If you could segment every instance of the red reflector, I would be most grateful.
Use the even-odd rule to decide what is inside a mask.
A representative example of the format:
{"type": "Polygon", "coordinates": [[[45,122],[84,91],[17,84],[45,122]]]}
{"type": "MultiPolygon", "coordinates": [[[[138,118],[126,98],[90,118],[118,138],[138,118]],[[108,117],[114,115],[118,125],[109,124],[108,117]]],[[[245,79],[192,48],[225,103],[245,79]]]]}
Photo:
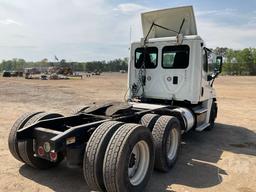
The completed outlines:
{"type": "Polygon", "coordinates": [[[38,151],[38,155],[40,156],[44,156],[45,152],[43,147],[41,146],[39,146],[38,151]]]}
{"type": "Polygon", "coordinates": [[[57,159],[57,153],[55,152],[50,152],[50,158],[52,161],[56,161],[57,159]]]}

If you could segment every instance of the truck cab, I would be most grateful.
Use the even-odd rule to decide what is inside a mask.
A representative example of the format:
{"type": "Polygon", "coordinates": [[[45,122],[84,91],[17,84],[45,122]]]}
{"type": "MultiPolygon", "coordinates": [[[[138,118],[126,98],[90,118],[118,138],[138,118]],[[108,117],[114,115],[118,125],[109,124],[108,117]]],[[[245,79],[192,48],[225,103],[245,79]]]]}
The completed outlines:
{"type": "MultiPolygon", "coordinates": [[[[197,34],[197,30],[194,13],[192,6],[187,6],[143,13],[141,17],[142,19],[143,37],[141,41],[132,43],[131,46],[129,72],[129,100],[144,103],[149,103],[170,104],[186,108],[178,109],[184,113],[190,114],[187,121],[192,121],[196,130],[201,131],[213,125],[212,121],[216,118],[217,114],[216,94],[213,85],[214,80],[221,71],[222,63],[222,58],[215,55],[211,50],[207,48],[205,43],[201,37],[197,34]]],[[[187,127],[187,131],[193,127],[187,127]]]]}
{"type": "Polygon", "coordinates": [[[192,7],[182,7],[150,12],[142,14],[142,25],[144,36],[141,41],[132,43],[131,46],[129,72],[129,99],[137,98],[150,101],[152,99],[161,101],[185,101],[191,104],[197,104],[204,101],[215,98],[215,92],[212,83],[216,72],[220,70],[218,64],[218,57],[207,48],[202,38],[198,35],[195,20],[194,13],[192,7]]]}

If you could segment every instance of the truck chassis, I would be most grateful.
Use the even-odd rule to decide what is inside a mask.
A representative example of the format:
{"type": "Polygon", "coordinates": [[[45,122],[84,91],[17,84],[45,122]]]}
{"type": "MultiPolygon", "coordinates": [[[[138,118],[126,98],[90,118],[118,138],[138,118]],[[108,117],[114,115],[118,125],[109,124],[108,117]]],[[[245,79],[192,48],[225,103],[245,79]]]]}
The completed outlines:
{"type": "Polygon", "coordinates": [[[195,111],[200,106],[194,106],[190,109],[172,105],[155,104],[134,102],[127,103],[109,103],[100,105],[84,106],[75,111],[72,115],[65,117],[59,114],[42,112],[28,113],[19,118],[12,128],[9,137],[9,149],[13,156],[18,160],[32,167],[40,169],[48,169],[57,165],[65,158],[69,167],[83,167],[84,176],[90,188],[94,190],[107,191],[142,191],[148,181],[153,169],[165,172],[169,171],[176,162],[180,146],[181,133],[186,132],[190,129],[195,128],[195,111]],[[121,142],[117,152],[113,152],[111,147],[115,148],[121,142]],[[191,112],[190,116],[186,116],[184,109],[191,112]],[[192,124],[188,117],[193,119],[192,124]],[[129,151],[124,155],[128,147],[129,151]]]}

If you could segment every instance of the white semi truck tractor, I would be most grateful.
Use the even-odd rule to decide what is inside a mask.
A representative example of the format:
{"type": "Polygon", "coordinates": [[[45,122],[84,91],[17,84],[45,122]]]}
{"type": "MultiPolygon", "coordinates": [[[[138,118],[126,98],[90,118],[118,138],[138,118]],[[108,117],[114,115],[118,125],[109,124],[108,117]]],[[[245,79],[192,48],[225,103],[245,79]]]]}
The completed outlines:
{"type": "Polygon", "coordinates": [[[131,44],[128,78],[128,97],[126,102],[86,105],[76,110],[69,117],[54,113],[42,112],[27,112],[16,121],[11,129],[8,142],[10,151],[15,158],[31,167],[38,169],[49,169],[56,166],[65,159],[69,167],[82,167],[87,184],[91,190],[112,192],[143,191],[149,180],[154,169],[161,172],[167,172],[171,170],[178,158],[182,134],[191,131],[200,131],[213,129],[217,113],[217,104],[215,91],[213,85],[215,78],[221,73],[222,63],[222,57],[216,56],[213,52],[206,48],[206,44],[198,34],[193,10],[191,6],[141,13],[143,36],[139,41],[131,44]]]}

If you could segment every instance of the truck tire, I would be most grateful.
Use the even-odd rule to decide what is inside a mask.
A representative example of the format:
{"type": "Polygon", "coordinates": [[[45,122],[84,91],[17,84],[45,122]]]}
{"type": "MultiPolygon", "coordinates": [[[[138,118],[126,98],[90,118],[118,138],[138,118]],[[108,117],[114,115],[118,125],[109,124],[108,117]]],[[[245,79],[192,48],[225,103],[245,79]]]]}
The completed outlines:
{"type": "Polygon", "coordinates": [[[114,133],[123,123],[115,121],[110,121],[102,124],[94,131],[89,140],[87,143],[84,156],[83,163],[83,171],[85,179],[90,189],[96,191],[105,191],[105,189],[103,177],[103,164],[105,152],[107,148],[109,142],[111,138],[114,133]]]}
{"type": "Polygon", "coordinates": [[[71,110],[70,115],[76,115],[82,112],[90,107],[89,105],[87,105],[83,106],[75,107],[75,108],[71,110]]]}
{"type": "Polygon", "coordinates": [[[123,115],[127,115],[132,113],[132,109],[131,111],[132,106],[127,103],[113,103],[113,105],[108,107],[106,110],[105,114],[106,116],[110,116],[110,117],[122,114],[123,115]]]}
{"type": "MultiPolygon", "coordinates": [[[[20,154],[21,157],[25,163],[31,167],[39,169],[48,169],[57,166],[63,159],[63,155],[60,153],[58,153],[58,157],[57,161],[53,162],[40,158],[34,156],[35,153],[33,147],[33,139],[26,139],[28,140],[20,141],[18,143],[18,147],[20,154]]],[[[41,113],[34,116],[27,122],[25,126],[28,126],[41,120],[44,120],[53,118],[62,117],[62,115],[55,113],[41,113]]]]}
{"type": "Polygon", "coordinates": [[[140,123],[141,124],[146,127],[147,127],[151,132],[156,122],[160,116],[157,114],[146,114],[141,118],[140,123]]]}
{"type": "Polygon", "coordinates": [[[217,117],[217,115],[218,109],[217,104],[215,99],[212,104],[210,115],[210,117],[209,121],[210,125],[206,128],[204,129],[207,131],[208,131],[212,130],[215,126],[215,121],[217,117]]]}
{"type": "Polygon", "coordinates": [[[84,110],[85,113],[99,115],[105,115],[105,112],[107,108],[113,105],[113,103],[105,103],[101,104],[95,104],[84,110]]]}
{"type": "Polygon", "coordinates": [[[155,153],[153,140],[151,132],[143,126],[136,124],[124,124],[115,132],[110,141],[105,154],[103,168],[103,175],[106,191],[117,192],[139,192],[143,191],[149,180],[153,170],[154,164],[154,153],[155,153]]]}
{"type": "Polygon", "coordinates": [[[9,150],[14,158],[18,160],[19,161],[24,162],[21,157],[18,149],[17,132],[19,129],[23,128],[25,124],[29,121],[29,119],[38,114],[42,112],[28,112],[19,117],[15,122],[10,131],[8,139],[8,144],[9,150]]]}
{"type": "Polygon", "coordinates": [[[161,116],[156,122],[152,131],[152,134],[154,139],[154,143],[156,148],[155,161],[155,169],[159,171],[166,172],[168,172],[176,162],[180,150],[181,136],[181,127],[179,121],[176,117],[170,116],[161,116]]]}

